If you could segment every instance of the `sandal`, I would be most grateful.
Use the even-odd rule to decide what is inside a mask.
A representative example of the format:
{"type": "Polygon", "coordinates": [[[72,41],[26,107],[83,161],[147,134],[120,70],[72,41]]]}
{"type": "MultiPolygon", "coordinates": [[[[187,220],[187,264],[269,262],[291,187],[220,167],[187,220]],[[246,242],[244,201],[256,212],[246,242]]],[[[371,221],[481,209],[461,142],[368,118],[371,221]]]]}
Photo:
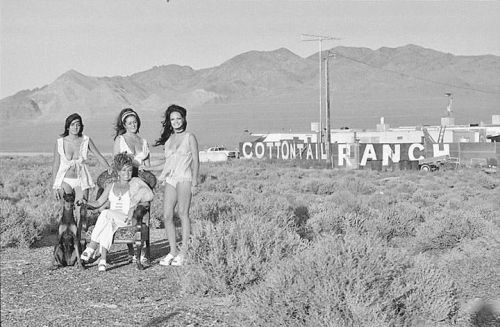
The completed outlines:
{"type": "Polygon", "coordinates": [[[81,255],[80,259],[84,261],[88,261],[92,258],[95,258],[95,249],[93,249],[89,247],[87,247],[81,255]]]}
{"type": "Polygon", "coordinates": [[[102,260],[100,260],[98,264],[98,271],[106,271],[107,267],[107,265],[106,261],[102,260]]]}
{"type": "MultiPolygon", "coordinates": [[[[141,253],[140,260],[141,264],[146,264],[148,263],[148,259],[146,257],[144,253],[141,253]]],[[[137,263],[137,259],[136,255],[134,255],[129,258],[129,261],[133,263],[137,263]]]]}
{"type": "Polygon", "coordinates": [[[160,260],[159,264],[165,266],[171,265],[175,257],[170,253],[169,254],[160,260]]]}
{"type": "Polygon", "coordinates": [[[172,260],[171,265],[174,266],[180,266],[184,265],[185,259],[185,257],[181,254],[179,254],[172,260]]]}

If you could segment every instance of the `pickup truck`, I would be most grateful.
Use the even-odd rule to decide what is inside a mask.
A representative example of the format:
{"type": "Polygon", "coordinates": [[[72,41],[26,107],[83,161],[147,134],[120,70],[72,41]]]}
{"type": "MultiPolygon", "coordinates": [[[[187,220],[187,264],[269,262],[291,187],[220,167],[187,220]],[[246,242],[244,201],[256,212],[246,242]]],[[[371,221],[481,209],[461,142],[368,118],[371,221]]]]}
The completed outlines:
{"type": "Polygon", "coordinates": [[[240,155],[238,150],[227,150],[225,147],[221,146],[214,146],[216,147],[211,147],[207,149],[207,153],[212,152],[214,152],[225,153],[228,159],[237,159],[241,156],[240,155]]]}

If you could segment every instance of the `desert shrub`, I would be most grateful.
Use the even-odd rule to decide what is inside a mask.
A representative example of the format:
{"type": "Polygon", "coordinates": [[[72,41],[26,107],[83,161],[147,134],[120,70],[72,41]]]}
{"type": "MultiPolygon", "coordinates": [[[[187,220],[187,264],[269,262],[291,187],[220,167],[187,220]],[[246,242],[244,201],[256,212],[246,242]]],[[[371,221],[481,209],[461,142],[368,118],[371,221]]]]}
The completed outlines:
{"type": "Polygon", "coordinates": [[[368,180],[362,176],[365,174],[361,174],[358,176],[346,176],[340,180],[339,184],[339,188],[344,191],[348,191],[354,194],[360,194],[364,195],[371,194],[375,191],[376,187],[368,180]]]}
{"type": "Polygon", "coordinates": [[[479,186],[488,190],[492,190],[498,187],[499,181],[492,176],[490,175],[485,174],[479,171],[477,172],[476,172],[474,180],[479,186]]]}
{"type": "Polygon", "coordinates": [[[237,201],[240,213],[250,214],[261,217],[262,219],[273,220],[277,217],[282,217],[279,219],[285,219],[291,228],[301,237],[307,239],[312,239],[312,232],[307,223],[311,216],[308,207],[302,199],[298,200],[294,197],[289,195],[280,195],[272,193],[259,194],[254,192],[249,191],[244,194],[235,195],[235,200],[237,201]]]}
{"type": "Polygon", "coordinates": [[[498,281],[498,268],[500,264],[500,228],[491,222],[485,222],[485,226],[483,235],[473,240],[463,240],[459,245],[435,259],[441,265],[445,268],[457,283],[461,297],[466,299],[477,298],[493,298],[498,297],[498,287],[495,287],[495,280],[498,281]]]}
{"type": "Polygon", "coordinates": [[[433,250],[439,250],[450,249],[454,247],[464,240],[472,240],[477,238],[483,234],[485,230],[485,222],[480,215],[480,211],[463,209],[452,211],[448,210],[429,215],[426,219],[417,229],[414,246],[415,252],[423,252],[433,250]]]}
{"type": "Polygon", "coordinates": [[[456,312],[456,304],[453,285],[445,273],[429,265],[416,265],[402,252],[391,249],[375,237],[363,237],[349,232],[345,237],[325,237],[307,250],[290,259],[282,261],[278,266],[267,274],[263,282],[247,290],[242,297],[242,302],[251,320],[253,325],[264,326],[397,326],[407,325],[411,326],[418,318],[436,322],[441,319],[453,319],[456,312]]]}
{"type": "Polygon", "coordinates": [[[314,238],[318,238],[325,235],[344,234],[345,226],[344,222],[345,218],[343,210],[335,205],[333,205],[330,203],[311,203],[308,208],[309,208],[310,219],[307,223],[309,227],[313,234],[314,238]]]}
{"type": "Polygon", "coordinates": [[[161,187],[156,187],[154,191],[155,194],[153,200],[151,201],[150,214],[150,224],[151,228],[159,228],[163,223],[163,199],[164,195],[163,192],[164,188],[160,186],[161,187]]]}
{"type": "Polygon", "coordinates": [[[233,180],[227,179],[227,178],[211,174],[212,175],[206,175],[205,179],[202,177],[202,181],[204,179],[203,186],[204,190],[212,192],[227,193],[231,193],[235,190],[236,186],[233,180]]]}
{"type": "Polygon", "coordinates": [[[424,208],[434,205],[436,200],[432,193],[428,191],[425,191],[421,189],[418,189],[413,195],[411,199],[411,200],[415,205],[419,207],[424,208]]]}
{"type": "Polygon", "coordinates": [[[320,182],[317,180],[306,180],[301,186],[301,191],[307,193],[318,194],[318,191],[320,186],[320,182]]]}
{"type": "Polygon", "coordinates": [[[384,190],[378,192],[378,193],[390,198],[390,203],[401,202],[405,202],[411,199],[416,191],[418,190],[418,185],[415,184],[415,182],[406,180],[405,175],[400,177],[395,177],[383,179],[386,181],[383,185],[379,186],[379,190],[384,190]]]}
{"type": "Polygon", "coordinates": [[[418,256],[413,259],[414,266],[409,269],[405,277],[405,295],[404,299],[400,299],[400,305],[405,315],[412,317],[412,321],[418,320],[426,322],[426,325],[439,322],[447,322],[451,324],[455,321],[459,311],[458,292],[454,279],[441,267],[437,267],[426,258],[422,256],[418,256]]]}
{"type": "Polygon", "coordinates": [[[366,221],[366,227],[368,230],[376,232],[378,236],[387,241],[391,241],[394,237],[405,238],[415,235],[417,227],[424,221],[422,213],[420,209],[415,207],[410,203],[407,202],[403,203],[398,203],[382,208],[375,213],[372,210],[372,218],[366,221]]]}
{"type": "Polygon", "coordinates": [[[361,197],[355,195],[349,192],[340,192],[332,195],[319,202],[312,203],[308,206],[310,218],[308,222],[308,226],[311,230],[314,238],[318,238],[324,235],[335,234],[344,234],[347,229],[354,228],[358,230],[358,232],[363,233],[368,231],[366,223],[372,219],[376,211],[371,208],[369,198],[361,197]]]}
{"type": "Polygon", "coordinates": [[[39,238],[44,228],[44,222],[28,214],[26,210],[6,200],[0,200],[0,243],[1,247],[14,246],[25,247],[29,247],[33,242],[39,238]]]}
{"type": "Polygon", "coordinates": [[[292,255],[301,248],[302,242],[291,226],[288,218],[278,216],[273,219],[253,214],[245,214],[232,220],[220,220],[215,224],[206,220],[201,220],[194,224],[190,248],[190,261],[199,268],[186,275],[182,284],[186,292],[206,293],[222,293],[226,294],[239,292],[254,284],[259,282],[267,271],[284,257],[292,255]]]}
{"type": "Polygon", "coordinates": [[[220,220],[229,219],[236,215],[240,208],[240,206],[231,194],[211,192],[201,192],[196,195],[196,201],[193,202],[191,209],[191,215],[192,219],[201,220],[208,220],[214,223],[220,220]]]}
{"type": "Polygon", "coordinates": [[[273,219],[277,216],[286,216],[291,217],[293,214],[293,207],[287,197],[271,193],[262,194],[249,189],[247,192],[235,195],[235,200],[241,208],[241,211],[245,213],[251,213],[257,216],[266,217],[273,219]]]}
{"type": "Polygon", "coordinates": [[[60,207],[52,196],[50,181],[49,169],[50,159],[43,157],[6,159],[2,159],[2,166],[0,195],[1,203],[0,207],[1,235],[1,247],[10,246],[29,247],[47,231],[53,231],[57,223],[60,207]]]}

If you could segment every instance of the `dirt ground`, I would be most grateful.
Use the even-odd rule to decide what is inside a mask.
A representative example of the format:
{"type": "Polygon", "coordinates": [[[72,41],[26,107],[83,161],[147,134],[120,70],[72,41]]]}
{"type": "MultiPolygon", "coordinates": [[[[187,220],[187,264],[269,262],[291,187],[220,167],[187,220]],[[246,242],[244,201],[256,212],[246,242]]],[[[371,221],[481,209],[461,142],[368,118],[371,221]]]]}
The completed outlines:
{"type": "Polygon", "coordinates": [[[97,272],[97,262],[88,265],[84,271],[74,267],[51,269],[51,262],[54,240],[53,236],[47,237],[39,242],[36,247],[28,249],[6,249],[1,251],[1,326],[148,326],[239,326],[234,302],[232,298],[204,298],[182,294],[178,277],[191,267],[165,267],[158,264],[159,258],[167,253],[166,242],[162,239],[165,234],[163,230],[152,230],[151,265],[141,272],[134,264],[128,264],[126,245],[113,245],[109,257],[110,269],[105,272],[97,272]]]}

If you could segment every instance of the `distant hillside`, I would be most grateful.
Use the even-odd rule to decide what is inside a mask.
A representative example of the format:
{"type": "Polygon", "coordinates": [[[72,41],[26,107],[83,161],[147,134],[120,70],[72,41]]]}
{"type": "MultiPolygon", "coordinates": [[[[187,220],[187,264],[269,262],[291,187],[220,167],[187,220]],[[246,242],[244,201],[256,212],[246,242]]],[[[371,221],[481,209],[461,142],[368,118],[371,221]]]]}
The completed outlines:
{"type": "MultiPolygon", "coordinates": [[[[238,55],[216,67],[198,70],[186,66],[170,65],[156,67],[129,76],[99,77],[87,76],[73,70],[66,72],[50,84],[33,90],[24,90],[12,96],[0,100],[0,118],[8,120],[41,118],[60,120],[72,111],[95,117],[115,113],[123,107],[132,107],[138,110],[153,111],[172,103],[179,103],[191,108],[214,103],[230,104],[244,99],[251,102],[251,98],[275,97],[301,99],[314,105],[318,101],[314,94],[318,94],[318,70],[317,53],[307,58],[303,58],[286,49],[282,48],[270,52],[252,51],[238,55]]],[[[443,95],[443,92],[453,92],[479,98],[483,96],[492,99],[497,112],[500,106],[500,57],[491,55],[479,56],[457,56],[411,45],[397,48],[382,48],[375,50],[365,48],[337,47],[330,50],[338,54],[331,62],[332,87],[334,91],[334,98],[340,111],[350,106],[355,113],[360,110],[369,116],[372,105],[388,108],[388,114],[405,108],[395,108],[393,102],[399,96],[412,99],[425,99],[443,95]]]]}

